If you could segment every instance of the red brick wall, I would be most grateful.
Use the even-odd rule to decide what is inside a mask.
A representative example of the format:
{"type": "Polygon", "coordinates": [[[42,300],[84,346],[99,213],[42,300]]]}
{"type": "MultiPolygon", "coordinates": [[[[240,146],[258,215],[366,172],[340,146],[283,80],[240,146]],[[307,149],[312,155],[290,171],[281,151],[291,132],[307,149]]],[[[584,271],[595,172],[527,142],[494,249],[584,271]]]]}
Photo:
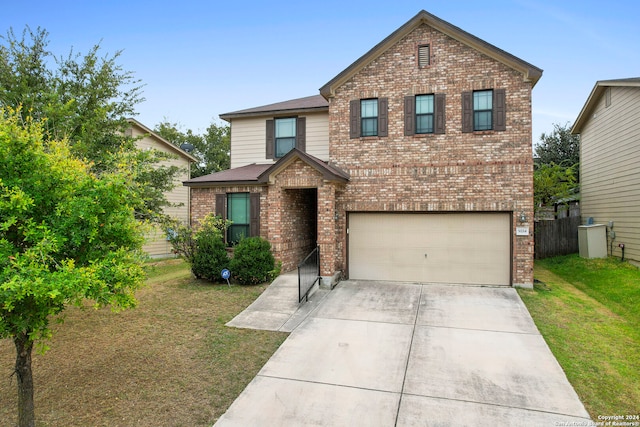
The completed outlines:
{"type": "Polygon", "coordinates": [[[329,101],[330,159],[350,174],[351,178],[345,189],[336,194],[338,244],[335,249],[337,269],[343,269],[346,258],[346,211],[413,211],[436,212],[459,211],[513,211],[513,284],[531,284],[533,280],[533,236],[515,236],[515,225],[528,225],[532,229],[533,208],[531,110],[531,83],[525,82],[522,74],[423,24],[336,90],[336,96],[329,101]],[[464,91],[506,88],[507,130],[461,133],[461,95],[464,91]],[[446,97],[446,133],[404,136],[404,96],[424,93],[444,93],[446,97]],[[388,97],[389,109],[388,137],[349,138],[349,102],[354,99],[388,97]],[[431,66],[418,69],[416,62],[417,45],[430,43],[432,55],[431,66]],[[530,222],[521,224],[517,220],[520,212],[525,212],[530,222]]]}
{"type": "Polygon", "coordinates": [[[267,229],[265,225],[268,217],[267,210],[265,209],[267,197],[267,187],[261,186],[235,186],[231,187],[191,188],[191,224],[196,227],[202,218],[211,213],[221,214],[215,211],[215,202],[216,194],[223,194],[240,192],[253,193],[261,193],[260,202],[261,206],[260,215],[260,236],[267,239],[267,229]]]}

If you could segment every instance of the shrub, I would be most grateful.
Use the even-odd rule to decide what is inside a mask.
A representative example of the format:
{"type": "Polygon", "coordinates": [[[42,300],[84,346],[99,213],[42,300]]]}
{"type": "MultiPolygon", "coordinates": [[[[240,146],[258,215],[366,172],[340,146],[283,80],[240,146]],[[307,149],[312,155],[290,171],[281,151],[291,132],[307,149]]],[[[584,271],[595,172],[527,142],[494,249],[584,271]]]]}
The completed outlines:
{"type": "Polygon", "coordinates": [[[200,231],[197,233],[196,246],[197,248],[192,258],[191,269],[196,278],[200,278],[214,282],[221,281],[221,270],[229,267],[229,260],[225,246],[221,236],[217,233],[206,231],[207,232],[200,231]]]}
{"type": "Polygon", "coordinates": [[[176,220],[169,222],[166,227],[169,238],[175,252],[184,258],[191,266],[192,273],[197,277],[214,282],[221,281],[220,271],[230,265],[223,239],[224,233],[230,222],[219,217],[209,214],[201,220],[197,232],[190,225],[185,225],[176,220]]]}
{"type": "Polygon", "coordinates": [[[271,252],[271,246],[268,241],[260,237],[249,237],[241,240],[235,248],[233,257],[230,263],[230,269],[235,280],[244,285],[256,285],[271,280],[275,271],[276,271],[274,258],[271,252]]]}

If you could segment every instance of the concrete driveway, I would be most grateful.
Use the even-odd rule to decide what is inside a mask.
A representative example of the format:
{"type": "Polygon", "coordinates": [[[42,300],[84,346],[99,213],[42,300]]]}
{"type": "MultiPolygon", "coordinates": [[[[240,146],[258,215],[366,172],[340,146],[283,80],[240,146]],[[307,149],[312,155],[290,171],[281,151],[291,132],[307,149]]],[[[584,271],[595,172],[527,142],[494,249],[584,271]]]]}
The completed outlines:
{"type": "MultiPolygon", "coordinates": [[[[215,425],[221,426],[514,426],[589,425],[589,416],[539,332],[515,290],[511,288],[429,284],[425,285],[364,281],[343,281],[332,291],[324,294],[305,312],[282,317],[283,323],[295,318],[299,324],[287,339],[215,425]]],[[[260,326],[260,317],[255,307],[245,320],[253,317],[255,326],[260,326]]],[[[266,319],[266,303],[261,304],[266,319]]]]}

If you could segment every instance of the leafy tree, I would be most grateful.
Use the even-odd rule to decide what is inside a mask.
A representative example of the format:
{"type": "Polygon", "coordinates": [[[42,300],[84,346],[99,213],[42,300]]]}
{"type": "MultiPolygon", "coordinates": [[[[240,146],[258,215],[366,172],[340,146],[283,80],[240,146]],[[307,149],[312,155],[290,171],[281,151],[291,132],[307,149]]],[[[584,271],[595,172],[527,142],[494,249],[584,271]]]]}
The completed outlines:
{"type": "Polygon", "coordinates": [[[20,117],[21,112],[3,109],[0,113],[0,338],[12,338],[16,348],[15,372],[18,392],[18,424],[22,427],[35,425],[31,358],[35,341],[40,341],[42,350],[47,350],[41,342],[51,336],[50,322],[52,317],[63,312],[69,304],[80,304],[86,299],[93,301],[96,307],[110,305],[115,308],[133,307],[136,303],[133,293],[143,282],[144,276],[140,252],[143,241],[140,224],[134,217],[134,210],[143,202],[129,184],[136,177],[122,172],[104,172],[99,175],[92,172],[88,163],[72,156],[68,142],[45,138],[44,122],[20,117]]]}
{"type": "Polygon", "coordinates": [[[207,129],[204,135],[204,140],[205,144],[201,147],[196,146],[196,155],[204,161],[194,169],[194,177],[201,176],[230,168],[230,127],[227,125],[217,125],[213,122],[207,129]]]}
{"type": "Polygon", "coordinates": [[[100,45],[95,45],[87,54],[83,55],[70,51],[68,55],[58,57],[48,50],[48,32],[40,27],[34,32],[27,26],[19,39],[11,28],[4,37],[0,36],[0,107],[10,107],[19,112],[24,120],[30,117],[41,122],[45,140],[68,139],[73,155],[91,162],[92,171],[97,173],[108,172],[127,164],[135,166],[138,170],[134,177],[133,185],[143,193],[145,203],[136,208],[139,219],[158,221],[162,218],[161,211],[163,207],[171,205],[163,194],[165,190],[172,187],[178,168],[159,166],[160,161],[167,159],[167,155],[159,152],[142,152],[135,149],[135,140],[125,135],[129,125],[126,119],[135,115],[135,106],[142,101],[142,85],[131,72],[124,70],[117,62],[122,52],[118,51],[115,55],[100,56],[100,45]]]}
{"type": "Polygon", "coordinates": [[[552,163],[548,164],[537,165],[534,171],[534,200],[536,212],[543,206],[548,206],[561,201],[575,194],[577,190],[577,182],[575,174],[576,165],[567,167],[552,163]]]}
{"type": "Polygon", "coordinates": [[[190,128],[186,132],[180,131],[178,123],[171,123],[165,120],[156,126],[154,131],[167,140],[178,146],[187,143],[191,144],[194,148],[194,152],[190,153],[200,161],[192,167],[191,174],[192,178],[209,174],[215,172],[228,169],[230,166],[230,127],[213,123],[208,127],[204,135],[196,135],[190,128]]]}
{"type": "Polygon", "coordinates": [[[542,133],[540,140],[540,144],[536,146],[535,155],[539,164],[553,164],[567,166],[572,166],[579,163],[579,155],[580,143],[579,136],[571,134],[569,125],[568,123],[563,126],[559,124],[554,124],[554,129],[550,134],[542,133]]]}

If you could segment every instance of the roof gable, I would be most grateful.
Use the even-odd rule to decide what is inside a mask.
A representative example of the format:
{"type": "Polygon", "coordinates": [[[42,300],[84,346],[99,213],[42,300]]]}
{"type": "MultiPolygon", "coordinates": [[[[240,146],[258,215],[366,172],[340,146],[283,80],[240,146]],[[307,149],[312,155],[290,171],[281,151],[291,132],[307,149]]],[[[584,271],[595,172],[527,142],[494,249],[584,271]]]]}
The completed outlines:
{"type": "Polygon", "coordinates": [[[596,82],[585,104],[579,114],[571,130],[571,134],[580,134],[584,126],[590,117],[593,110],[596,106],[601,98],[605,90],[610,87],[640,87],[640,78],[625,78],[627,79],[604,80],[596,82]]]}
{"type": "Polygon", "coordinates": [[[285,169],[296,160],[299,159],[313,168],[321,174],[324,180],[336,182],[345,182],[349,181],[349,174],[334,166],[310,155],[296,148],[294,148],[261,174],[258,178],[259,181],[264,183],[269,182],[271,178],[285,169]]]}
{"type": "Polygon", "coordinates": [[[133,118],[126,119],[129,123],[129,124],[136,127],[146,134],[150,137],[160,145],[168,149],[172,152],[186,159],[190,162],[198,162],[198,159],[197,159],[191,155],[160,136],[133,118]]]}
{"type": "Polygon", "coordinates": [[[400,40],[420,25],[425,24],[462,43],[498,61],[523,74],[524,79],[531,82],[533,87],[541,77],[542,70],[498,48],[423,10],[410,20],[370,50],[326,84],[320,88],[320,93],[327,99],[335,95],[335,90],[347,81],[367,65],[379,57],[400,40]]]}

